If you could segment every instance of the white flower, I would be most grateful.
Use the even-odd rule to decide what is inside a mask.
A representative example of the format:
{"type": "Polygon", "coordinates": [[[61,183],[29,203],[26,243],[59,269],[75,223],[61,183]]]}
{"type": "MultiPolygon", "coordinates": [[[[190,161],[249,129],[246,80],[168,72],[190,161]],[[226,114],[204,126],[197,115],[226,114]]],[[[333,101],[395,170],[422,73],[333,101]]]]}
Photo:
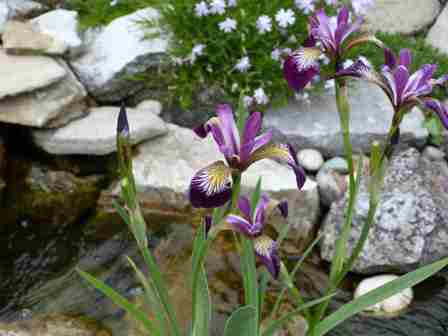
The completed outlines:
{"type": "Polygon", "coordinates": [[[234,92],[236,92],[237,91],[239,87],[238,83],[233,83],[231,87],[231,91],[234,92]]]}
{"type": "Polygon", "coordinates": [[[349,67],[354,64],[354,61],[350,59],[347,59],[343,64],[344,69],[349,67]]]}
{"type": "Polygon", "coordinates": [[[282,52],[287,55],[288,55],[292,53],[292,49],[290,48],[283,48],[282,52]]]}
{"type": "Polygon", "coordinates": [[[226,19],[218,24],[220,30],[224,31],[224,32],[228,33],[236,29],[237,24],[236,20],[230,18],[226,18],[226,19]]]}
{"type": "Polygon", "coordinates": [[[110,2],[110,6],[112,6],[112,7],[117,5],[119,1],[120,0],[113,0],[110,2]]]}
{"type": "Polygon", "coordinates": [[[192,48],[191,57],[191,63],[193,63],[196,61],[197,57],[203,55],[203,52],[205,48],[205,45],[203,44],[197,44],[192,48]]]}
{"type": "Polygon", "coordinates": [[[235,70],[236,69],[241,72],[246,72],[251,66],[250,60],[249,57],[245,56],[246,57],[242,57],[235,66],[235,70]]]}
{"type": "Polygon", "coordinates": [[[304,14],[308,15],[309,14],[315,10],[314,0],[295,0],[295,4],[298,8],[302,10],[304,14]]]}
{"type": "Polygon", "coordinates": [[[237,5],[237,0],[228,0],[228,7],[236,7],[237,5]]]}
{"type": "Polygon", "coordinates": [[[280,59],[281,54],[281,50],[278,48],[274,49],[271,53],[271,58],[276,61],[279,61],[280,59]]]}
{"type": "Polygon", "coordinates": [[[270,17],[266,15],[261,15],[257,20],[256,25],[258,30],[260,34],[263,34],[272,30],[272,21],[270,17]]]}
{"type": "Polygon", "coordinates": [[[325,0],[325,3],[329,6],[336,6],[338,4],[338,0],[325,0]]]}
{"type": "Polygon", "coordinates": [[[264,88],[259,88],[254,91],[254,98],[258,105],[264,105],[268,103],[269,101],[269,99],[265,93],[263,89],[264,88]]]}
{"type": "Polygon", "coordinates": [[[325,83],[325,89],[329,91],[333,90],[335,86],[335,82],[332,78],[332,80],[327,80],[325,83]]]}
{"type": "Polygon", "coordinates": [[[296,20],[294,13],[291,9],[284,10],[283,8],[279,10],[275,16],[275,18],[278,24],[281,28],[286,28],[290,25],[294,24],[296,20]]]}
{"type": "Polygon", "coordinates": [[[226,4],[224,0],[213,0],[210,4],[210,13],[215,14],[224,14],[225,12],[226,4]]]}
{"type": "Polygon", "coordinates": [[[370,8],[375,4],[375,0],[352,0],[352,5],[354,12],[358,15],[365,15],[370,8]]]}
{"type": "Polygon", "coordinates": [[[254,102],[254,98],[246,95],[246,96],[243,97],[243,103],[246,108],[250,107],[253,103],[254,102]]]}
{"type": "Polygon", "coordinates": [[[206,16],[209,14],[209,9],[207,4],[205,1],[201,1],[195,5],[195,13],[197,17],[201,17],[206,16]]]}

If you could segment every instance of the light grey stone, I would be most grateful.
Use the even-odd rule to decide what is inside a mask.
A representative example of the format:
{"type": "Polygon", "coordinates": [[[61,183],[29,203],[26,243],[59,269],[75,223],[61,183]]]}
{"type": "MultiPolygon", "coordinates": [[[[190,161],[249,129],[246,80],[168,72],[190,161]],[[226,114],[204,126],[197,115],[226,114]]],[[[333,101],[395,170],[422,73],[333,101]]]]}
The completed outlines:
{"type": "MultiPolygon", "coordinates": [[[[211,137],[200,139],[191,130],[170,124],[168,135],[145,142],[138,146],[138,155],[134,158],[133,167],[137,186],[147,194],[157,197],[158,201],[153,201],[149,204],[161,203],[160,207],[164,209],[188,209],[188,201],[186,194],[192,177],[200,169],[218,160],[223,159],[211,137]]],[[[271,160],[261,160],[252,165],[243,175],[242,184],[243,191],[252,190],[255,186],[260,176],[262,177],[262,189],[278,200],[287,200],[289,204],[289,215],[287,221],[291,226],[290,238],[298,242],[309,242],[320,215],[319,198],[316,182],[308,178],[302,192],[297,190],[295,177],[291,169],[271,160]]],[[[285,224],[285,220],[274,220],[273,226],[279,229],[285,224]]]]}
{"type": "MultiPolygon", "coordinates": [[[[33,132],[33,139],[37,145],[52,154],[73,154],[106,155],[116,150],[116,124],[118,119],[119,107],[101,107],[89,109],[89,113],[86,117],[76,120],[61,128],[48,130],[37,130],[33,132]]],[[[127,109],[131,135],[131,143],[133,144],[165,134],[167,130],[166,126],[162,119],[155,115],[141,110],[127,109]]]]}
{"type": "MultiPolygon", "coordinates": [[[[362,273],[369,273],[388,270],[403,271],[408,271],[437,260],[448,255],[448,167],[445,161],[431,161],[419,154],[417,150],[411,148],[393,157],[387,170],[383,189],[373,225],[366,244],[353,270],[362,273]]],[[[343,199],[333,204],[322,226],[323,238],[321,244],[321,254],[324,259],[329,260],[333,257],[335,240],[341,229],[347,198],[347,194],[343,199]]],[[[350,253],[360,234],[361,228],[366,219],[369,206],[369,198],[364,175],[356,204],[353,219],[353,227],[348,244],[348,249],[350,253]]]]}
{"type": "Polygon", "coordinates": [[[60,55],[64,54],[68,47],[63,43],[54,39],[53,37],[45,33],[39,32],[31,23],[16,21],[8,21],[4,28],[4,31],[2,37],[4,50],[5,49],[8,54],[19,54],[40,55],[44,54],[51,55],[60,55]]]}
{"type": "Polygon", "coordinates": [[[442,12],[439,16],[436,22],[431,28],[427,36],[426,41],[427,42],[434,47],[437,48],[446,54],[448,54],[448,7],[445,7],[442,12]]]}
{"type": "Polygon", "coordinates": [[[432,146],[426,146],[422,153],[423,156],[432,161],[437,161],[444,160],[444,159],[446,156],[446,154],[440,149],[436,147],[432,146]]]}
{"type": "Polygon", "coordinates": [[[320,200],[325,206],[329,207],[334,202],[342,198],[344,194],[347,189],[347,184],[346,177],[341,175],[337,172],[333,170],[323,168],[319,170],[316,178],[319,190],[320,200]]]}
{"type": "MultiPolygon", "coordinates": [[[[149,39],[144,39],[144,35],[150,31],[143,29],[137,20],[148,19],[157,20],[160,16],[158,10],[147,8],[117,19],[113,21],[100,32],[87,47],[86,52],[79,58],[72,62],[73,68],[90,93],[98,100],[104,102],[118,102],[139,90],[145,85],[141,82],[130,79],[130,77],[143,73],[153,66],[159,65],[162,57],[166,55],[169,41],[168,37],[162,34],[157,37],[149,39]]],[[[157,27],[152,33],[160,32],[157,27]]]]}
{"type": "Polygon", "coordinates": [[[441,5],[438,0],[427,0],[423,1],[419,0],[376,0],[374,6],[367,11],[365,29],[376,32],[379,31],[390,33],[395,33],[412,34],[420,31],[432,24],[440,12],[441,5]]]}
{"type": "Polygon", "coordinates": [[[40,56],[21,56],[7,55],[3,49],[0,49],[0,78],[5,79],[0,82],[0,99],[8,96],[12,96],[31,91],[48,86],[59,81],[66,76],[66,70],[54,60],[48,57],[40,56]]]}
{"type": "MultiPolygon", "coordinates": [[[[297,151],[306,148],[314,148],[318,150],[326,157],[330,157],[344,155],[343,139],[334,95],[330,93],[310,97],[310,104],[303,101],[293,101],[288,105],[278,109],[270,110],[265,114],[264,123],[265,127],[274,129],[274,138],[278,141],[291,143],[297,151]]],[[[363,82],[351,82],[349,91],[351,108],[351,118],[350,123],[352,144],[355,153],[361,151],[365,153],[370,152],[371,144],[374,140],[385,141],[389,129],[393,114],[391,105],[383,91],[376,86],[363,82]]],[[[400,142],[408,144],[422,146],[425,142],[429,132],[422,126],[425,117],[417,107],[405,116],[401,128],[401,135],[400,142]]]]}
{"type": "Polygon", "coordinates": [[[162,104],[159,102],[155,100],[144,100],[136,106],[136,109],[145,110],[156,115],[160,115],[162,111],[162,104]]]}
{"type": "Polygon", "coordinates": [[[57,41],[66,47],[66,52],[72,57],[76,56],[82,51],[82,41],[79,35],[79,30],[78,13],[75,11],[71,11],[62,9],[58,9],[46,13],[30,21],[39,31],[52,37],[56,41],[57,41]]]}
{"type": "Polygon", "coordinates": [[[302,167],[308,171],[312,172],[316,172],[320,169],[324,162],[322,155],[319,151],[312,149],[301,149],[297,154],[297,158],[299,163],[302,167]]]}
{"type": "Polygon", "coordinates": [[[64,62],[60,60],[59,64],[65,69],[67,75],[60,81],[47,87],[0,100],[0,121],[7,123],[11,123],[34,127],[56,127],[64,125],[73,119],[79,118],[85,114],[87,108],[85,100],[87,93],[83,86],[76,78],[72,72],[64,62]]]}
{"type": "Polygon", "coordinates": [[[326,169],[335,171],[342,174],[348,174],[349,172],[347,160],[341,157],[335,157],[328,160],[324,163],[322,168],[326,168],[326,169]]]}
{"type": "Polygon", "coordinates": [[[10,11],[9,18],[12,19],[21,19],[30,17],[34,15],[37,15],[45,11],[47,7],[40,3],[36,1],[26,0],[2,0],[2,2],[5,2],[8,7],[10,11]]]}
{"type": "Polygon", "coordinates": [[[4,28],[9,18],[10,13],[10,9],[9,8],[5,2],[0,2],[0,34],[2,34],[4,30],[4,28]]]}

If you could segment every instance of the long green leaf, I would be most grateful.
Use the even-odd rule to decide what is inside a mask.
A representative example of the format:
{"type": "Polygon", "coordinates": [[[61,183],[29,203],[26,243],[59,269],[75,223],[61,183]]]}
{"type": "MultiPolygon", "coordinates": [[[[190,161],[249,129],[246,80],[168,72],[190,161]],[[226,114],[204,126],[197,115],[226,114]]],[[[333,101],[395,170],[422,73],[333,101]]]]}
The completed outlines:
{"type": "Polygon", "coordinates": [[[319,323],[316,328],[315,336],[322,336],[341,323],[348,318],[381,301],[408,288],[412,287],[433,275],[448,265],[448,258],[443,259],[404,275],[397,279],[392,281],[381,287],[371,291],[360,297],[346,304],[330,315],[319,323]]]}
{"type": "Polygon", "coordinates": [[[136,320],[142,323],[145,328],[151,335],[158,336],[162,336],[161,332],[154,325],[152,321],[148,319],[147,315],[140,309],[130,302],[124,297],[118,293],[113,289],[109,286],[87,273],[83,271],[78,269],[78,272],[83,278],[109,298],[116,304],[126,311],[136,320]]]}
{"type": "Polygon", "coordinates": [[[308,309],[331,298],[335,294],[331,295],[314,300],[310,301],[291,311],[286,314],[279,319],[271,323],[262,334],[262,336],[272,336],[274,332],[291,319],[303,310],[308,309]]]}
{"type": "Polygon", "coordinates": [[[145,298],[147,303],[153,311],[158,322],[159,330],[162,335],[166,335],[166,330],[168,330],[166,316],[164,310],[158,297],[155,289],[153,285],[138,268],[131,258],[127,257],[129,263],[135,272],[137,277],[142,285],[145,291],[145,298]]]}
{"type": "Polygon", "coordinates": [[[241,255],[242,270],[244,273],[243,281],[245,296],[245,305],[251,306],[255,308],[257,315],[256,319],[253,321],[250,333],[246,336],[252,336],[258,334],[258,322],[259,308],[258,283],[256,267],[255,255],[254,251],[253,242],[249,239],[241,235],[242,245],[242,257],[241,255]]]}
{"type": "Polygon", "coordinates": [[[251,327],[257,319],[257,312],[255,308],[251,306],[244,306],[234,311],[227,321],[225,327],[224,336],[241,336],[245,335],[252,336],[257,336],[250,333],[251,327]]]}

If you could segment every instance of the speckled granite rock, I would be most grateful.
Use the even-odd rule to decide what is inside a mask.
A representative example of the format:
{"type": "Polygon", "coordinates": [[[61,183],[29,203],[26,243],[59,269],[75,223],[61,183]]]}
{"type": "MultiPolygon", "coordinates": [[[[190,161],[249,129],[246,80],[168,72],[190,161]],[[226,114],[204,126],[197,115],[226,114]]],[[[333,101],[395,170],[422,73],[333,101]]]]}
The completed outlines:
{"type": "MultiPolygon", "coordinates": [[[[448,193],[448,167],[445,161],[430,161],[414,149],[409,149],[393,157],[387,171],[383,190],[373,226],[367,242],[361,255],[353,270],[357,272],[367,273],[390,270],[406,271],[439,259],[448,255],[448,193]]],[[[324,234],[321,245],[321,254],[324,259],[330,260],[334,252],[334,244],[336,235],[340,232],[347,196],[333,204],[330,211],[323,223],[322,230],[324,234]]],[[[362,224],[367,216],[369,199],[364,180],[361,187],[356,204],[353,221],[353,228],[348,247],[350,252],[359,237],[362,224]]]]}

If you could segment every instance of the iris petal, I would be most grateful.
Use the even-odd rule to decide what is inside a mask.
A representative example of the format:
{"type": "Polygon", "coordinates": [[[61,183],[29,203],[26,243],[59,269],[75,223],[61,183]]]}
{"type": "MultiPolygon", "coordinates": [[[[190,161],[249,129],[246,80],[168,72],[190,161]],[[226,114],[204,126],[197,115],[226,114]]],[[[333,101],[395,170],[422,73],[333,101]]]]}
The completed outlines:
{"type": "Polygon", "coordinates": [[[225,104],[219,104],[216,111],[221,125],[221,129],[227,146],[232,149],[232,155],[237,155],[239,152],[240,142],[240,138],[239,134],[234,118],[232,109],[229,105],[225,104]]]}
{"type": "Polygon", "coordinates": [[[436,112],[445,128],[448,129],[448,107],[443,104],[438,100],[434,99],[426,99],[424,102],[425,107],[432,110],[432,111],[436,112]]]}
{"type": "Polygon", "coordinates": [[[254,223],[256,223],[263,227],[264,226],[265,218],[265,213],[270,201],[269,196],[265,193],[263,193],[254,211],[253,218],[254,223]]]}
{"type": "Polygon", "coordinates": [[[254,238],[260,235],[262,231],[263,227],[255,223],[253,223],[244,218],[240,216],[231,214],[226,217],[226,221],[232,226],[234,230],[243,234],[249,238],[254,238]]]}
{"type": "Polygon", "coordinates": [[[309,82],[319,73],[320,69],[319,65],[318,60],[321,54],[320,50],[316,48],[302,48],[289,55],[285,60],[283,68],[284,76],[291,88],[297,91],[302,91],[309,82]]]}
{"type": "Polygon", "coordinates": [[[390,70],[395,68],[397,66],[397,62],[396,58],[394,54],[389,48],[385,48],[384,51],[385,63],[386,65],[390,70]]]}
{"type": "Polygon", "coordinates": [[[250,158],[250,164],[263,159],[273,159],[279,161],[286,162],[293,170],[296,176],[297,187],[301,189],[305,183],[306,176],[302,167],[298,163],[297,159],[296,154],[292,146],[284,144],[273,144],[271,143],[258,149],[257,151],[253,152],[250,158]]]}
{"type": "Polygon", "coordinates": [[[251,217],[251,206],[250,202],[248,198],[244,196],[241,196],[238,201],[238,207],[245,218],[249,220],[251,217]]]}
{"type": "Polygon", "coordinates": [[[410,50],[408,49],[403,49],[400,51],[399,60],[399,64],[406,67],[408,70],[412,60],[412,55],[410,50]]]}
{"type": "Polygon", "coordinates": [[[278,253],[277,243],[270,238],[266,236],[260,236],[254,240],[254,249],[256,254],[260,260],[266,267],[271,274],[274,279],[278,278],[280,270],[280,259],[278,253]]]}
{"type": "Polygon", "coordinates": [[[188,192],[190,201],[193,207],[212,208],[222,206],[230,199],[232,190],[231,169],[225,165],[223,161],[218,161],[198,171],[193,177],[190,184],[189,192],[188,192]]]}

